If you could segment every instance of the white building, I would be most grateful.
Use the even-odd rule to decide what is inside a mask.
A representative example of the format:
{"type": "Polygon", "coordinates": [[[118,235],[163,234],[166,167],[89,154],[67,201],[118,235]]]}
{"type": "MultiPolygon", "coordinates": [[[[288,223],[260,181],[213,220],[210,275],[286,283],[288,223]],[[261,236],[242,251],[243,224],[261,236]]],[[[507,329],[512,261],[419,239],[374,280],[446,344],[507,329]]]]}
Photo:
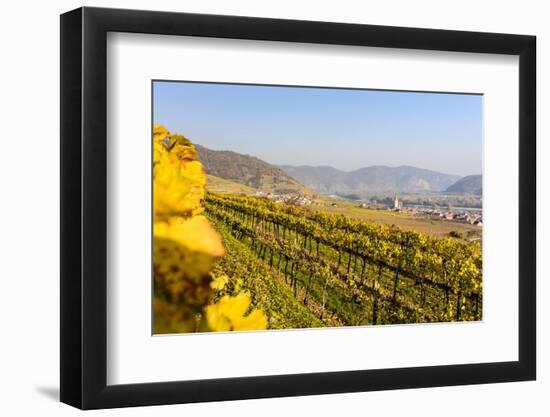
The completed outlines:
{"type": "Polygon", "coordinates": [[[400,201],[399,200],[397,195],[395,195],[394,200],[394,209],[397,210],[401,210],[402,208],[402,202],[400,201]]]}

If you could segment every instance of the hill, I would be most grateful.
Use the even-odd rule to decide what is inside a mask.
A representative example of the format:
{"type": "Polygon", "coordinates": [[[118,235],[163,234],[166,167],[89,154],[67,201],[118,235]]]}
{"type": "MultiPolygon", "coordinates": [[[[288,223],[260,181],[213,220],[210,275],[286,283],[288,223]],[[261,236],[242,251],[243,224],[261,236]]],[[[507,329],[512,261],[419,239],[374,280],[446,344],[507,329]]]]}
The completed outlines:
{"type": "Polygon", "coordinates": [[[256,190],[278,194],[294,193],[307,195],[314,193],[287,174],[279,167],[272,165],[253,156],[241,154],[231,151],[219,151],[209,149],[200,145],[195,145],[199,160],[202,162],[207,174],[219,178],[250,187],[256,190]]]}
{"type": "Polygon", "coordinates": [[[482,195],[482,175],[470,175],[462,178],[447,188],[444,192],[451,193],[458,193],[478,195],[482,195]]]}
{"type": "Polygon", "coordinates": [[[224,179],[216,176],[207,174],[206,189],[213,192],[220,193],[243,194],[248,195],[253,194],[256,190],[243,184],[238,183],[233,181],[224,179]]]}
{"type": "Polygon", "coordinates": [[[362,168],[349,172],[342,171],[332,167],[322,166],[317,167],[307,166],[280,166],[285,172],[313,190],[325,194],[337,194],[342,195],[357,194],[361,196],[386,195],[397,193],[407,193],[442,192],[461,178],[459,176],[408,166],[391,167],[385,166],[373,166],[362,168]]]}

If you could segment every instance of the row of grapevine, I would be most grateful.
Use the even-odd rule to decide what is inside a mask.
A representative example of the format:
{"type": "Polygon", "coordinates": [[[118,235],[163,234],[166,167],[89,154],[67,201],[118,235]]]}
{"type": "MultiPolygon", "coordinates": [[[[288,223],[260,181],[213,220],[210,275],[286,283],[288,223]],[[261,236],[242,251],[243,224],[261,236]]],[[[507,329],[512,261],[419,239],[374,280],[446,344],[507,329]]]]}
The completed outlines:
{"type": "Polygon", "coordinates": [[[353,294],[354,300],[368,303],[371,309],[371,323],[378,323],[381,304],[397,313],[398,319],[389,317],[388,322],[406,320],[414,315],[414,321],[476,320],[481,318],[481,245],[476,243],[467,244],[450,239],[437,239],[417,233],[382,225],[375,225],[340,216],[317,212],[294,206],[281,205],[262,198],[207,194],[205,204],[208,214],[217,218],[228,224],[237,235],[250,239],[252,246],[258,248],[258,257],[267,257],[272,267],[273,259],[277,259],[276,269],[282,268],[296,294],[299,271],[307,277],[301,281],[304,300],[309,299],[312,282],[321,281],[324,289],[318,296],[324,308],[327,297],[326,291],[328,286],[343,285],[353,294]],[[381,286],[383,276],[391,281],[381,286]]]}

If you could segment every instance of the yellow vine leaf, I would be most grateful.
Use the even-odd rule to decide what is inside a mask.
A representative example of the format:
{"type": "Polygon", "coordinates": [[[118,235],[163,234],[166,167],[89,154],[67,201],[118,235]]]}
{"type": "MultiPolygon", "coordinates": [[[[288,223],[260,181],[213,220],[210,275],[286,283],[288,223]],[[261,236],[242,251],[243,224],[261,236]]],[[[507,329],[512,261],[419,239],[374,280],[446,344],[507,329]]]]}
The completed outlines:
{"type": "Polygon", "coordinates": [[[168,131],[164,125],[156,124],[153,127],[153,139],[155,143],[159,142],[170,135],[169,131],[168,131]]]}
{"type": "Polygon", "coordinates": [[[260,309],[253,310],[247,317],[245,314],[249,308],[250,304],[250,296],[244,292],[234,297],[225,296],[216,304],[210,305],[206,307],[207,321],[209,327],[211,331],[228,331],[251,330],[265,330],[267,327],[267,319],[264,313],[260,309]]]}
{"type": "Polygon", "coordinates": [[[193,145],[181,135],[172,135],[162,126],[155,126],[154,133],[153,166],[154,185],[153,200],[154,214],[156,219],[171,216],[191,216],[203,212],[201,202],[204,197],[206,180],[206,176],[203,166],[196,158],[196,152],[193,145]]]}
{"type": "Polygon", "coordinates": [[[200,191],[193,192],[194,183],[189,179],[181,175],[179,164],[175,163],[167,153],[159,158],[158,164],[155,168],[153,201],[155,217],[182,215],[191,215],[194,209],[198,208],[200,204],[200,191]]]}
{"type": "MultiPolygon", "coordinates": [[[[181,268],[185,270],[190,278],[194,279],[208,273],[217,259],[221,258],[224,254],[224,249],[220,236],[213,228],[204,216],[200,215],[186,219],[174,217],[165,222],[155,222],[154,227],[155,249],[158,243],[159,250],[168,246],[166,241],[169,241],[179,247],[177,251],[177,259],[181,268]]],[[[162,253],[159,253],[155,250],[155,260],[162,259],[162,253]]]]}
{"type": "Polygon", "coordinates": [[[224,289],[227,284],[229,280],[229,278],[225,275],[220,275],[222,276],[215,277],[212,281],[210,285],[211,288],[215,290],[220,291],[224,289]]]}

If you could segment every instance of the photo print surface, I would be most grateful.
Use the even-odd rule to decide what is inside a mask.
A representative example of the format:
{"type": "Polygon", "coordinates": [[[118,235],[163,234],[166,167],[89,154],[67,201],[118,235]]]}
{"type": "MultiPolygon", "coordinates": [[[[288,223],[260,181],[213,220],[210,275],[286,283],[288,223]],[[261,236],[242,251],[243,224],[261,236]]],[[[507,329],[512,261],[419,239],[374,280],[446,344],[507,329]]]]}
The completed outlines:
{"type": "Polygon", "coordinates": [[[483,234],[482,185],[483,95],[177,81],[153,81],[152,137],[153,215],[153,334],[242,331],[474,321],[482,321],[482,238],[483,234]]]}

